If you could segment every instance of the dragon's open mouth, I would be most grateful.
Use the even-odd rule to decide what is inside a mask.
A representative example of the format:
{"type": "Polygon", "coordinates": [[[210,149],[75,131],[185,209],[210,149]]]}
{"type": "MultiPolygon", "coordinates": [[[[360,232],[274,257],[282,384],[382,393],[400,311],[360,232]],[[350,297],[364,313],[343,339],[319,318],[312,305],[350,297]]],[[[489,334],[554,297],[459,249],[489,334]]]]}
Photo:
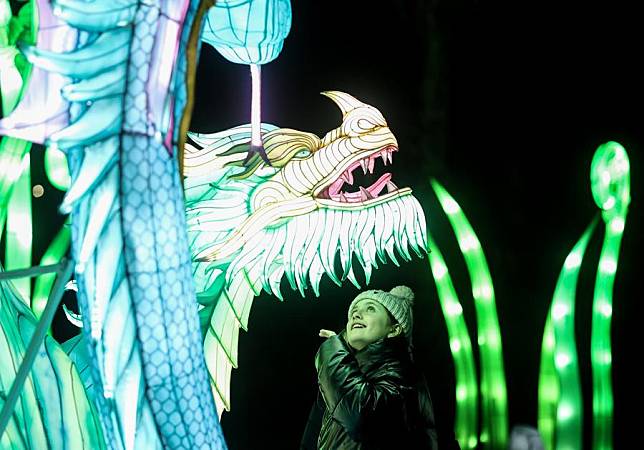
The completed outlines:
{"type": "Polygon", "coordinates": [[[337,202],[346,203],[357,203],[372,200],[384,195],[398,191],[398,187],[391,181],[392,173],[385,173],[376,181],[368,187],[358,186],[358,191],[350,192],[343,190],[344,184],[353,185],[354,181],[353,172],[357,167],[361,167],[364,174],[373,173],[375,163],[377,158],[381,158],[385,166],[392,163],[392,154],[398,150],[397,146],[389,145],[369,155],[351,163],[346,170],[342,172],[338,178],[320,191],[317,197],[321,199],[329,199],[337,202]]]}

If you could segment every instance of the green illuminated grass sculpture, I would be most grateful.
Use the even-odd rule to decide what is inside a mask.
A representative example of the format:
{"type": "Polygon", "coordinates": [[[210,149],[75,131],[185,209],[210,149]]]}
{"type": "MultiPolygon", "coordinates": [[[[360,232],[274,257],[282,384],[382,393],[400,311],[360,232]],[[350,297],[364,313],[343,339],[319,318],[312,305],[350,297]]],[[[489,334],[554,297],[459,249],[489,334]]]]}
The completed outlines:
{"type": "MultiPolygon", "coordinates": [[[[480,243],[459,205],[438,182],[432,180],[432,186],[453,228],[470,275],[477,319],[477,332],[480,355],[480,392],[476,390],[477,383],[471,341],[462,314],[463,310],[455,291],[447,267],[436,242],[429,237],[430,251],[429,260],[439,299],[446,322],[456,374],[456,409],[455,432],[462,449],[476,448],[479,443],[486,448],[501,449],[506,448],[508,423],[506,390],[501,341],[491,278],[480,243]],[[481,430],[477,431],[478,396],[481,400],[481,430]]],[[[591,347],[591,362],[593,381],[593,450],[611,450],[613,405],[611,374],[611,346],[610,331],[612,312],[612,294],[620,246],[630,199],[629,162],[625,149],[617,142],[609,142],[597,148],[591,166],[591,185],[593,197],[600,210],[605,227],[604,240],[598,265],[593,301],[591,347]]],[[[586,248],[598,221],[593,220],[565,260],[555,290],[543,337],[538,395],[539,399],[538,427],[546,449],[575,450],[583,447],[583,412],[574,318],[577,281],[586,248]]]]}

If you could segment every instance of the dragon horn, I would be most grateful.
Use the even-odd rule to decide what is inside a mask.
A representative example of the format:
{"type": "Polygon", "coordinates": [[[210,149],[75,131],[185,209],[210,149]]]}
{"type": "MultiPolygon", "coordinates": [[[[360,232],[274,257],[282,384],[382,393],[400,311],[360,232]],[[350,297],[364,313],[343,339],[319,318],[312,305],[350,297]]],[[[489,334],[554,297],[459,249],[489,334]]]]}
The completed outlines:
{"type": "Polygon", "coordinates": [[[340,108],[342,112],[344,117],[351,111],[357,108],[367,106],[366,104],[358,100],[352,96],[343,92],[337,91],[327,91],[320,93],[323,95],[331,99],[340,108]]]}

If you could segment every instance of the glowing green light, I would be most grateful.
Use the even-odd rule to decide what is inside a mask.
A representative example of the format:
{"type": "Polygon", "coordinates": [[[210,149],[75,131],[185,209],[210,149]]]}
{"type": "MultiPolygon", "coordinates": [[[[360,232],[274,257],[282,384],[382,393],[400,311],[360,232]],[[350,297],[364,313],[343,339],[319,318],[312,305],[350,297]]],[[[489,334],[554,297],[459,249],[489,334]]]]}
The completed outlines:
{"type": "Polygon", "coordinates": [[[600,267],[601,272],[605,273],[610,275],[615,274],[617,267],[616,263],[613,259],[606,258],[601,261],[599,265],[600,267]]]}
{"type": "Polygon", "coordinates": [[[550,449],[554,449],[557,408],[559,397],[559,382],[555,366],[554,350],[555,346],[554,330],[552,324],[553,316],[551,307],[551,314],[548,315],[544,332],[542,347],[538,391],[538,429],[544,444],[544,448],[550,449]]]}
{"type": "Polygon", "coordinates": [[[0,140],[0,230],[4,229],[8,204],[13,188],[23,169],[23,161],[31,146],[30,142],[12,138],[5,137],[0,140]]]}
{"type": "Polygon", "coordinates": [[[446,199],[444,204],[442,206],[445,213],[449,215],[454,214],[455,214],[461,211],[460,206],[454,201],[450,199],[446,199]]]}
{"type": "Polygon", "coordinates": [[[612,314],[612,307],[609,302],[604,299],[605,300],[599,300],[597,304],[597,308],[600,313],[609,318],[612,314]]]}
{"type": "MultiPolygon", "coordinates": [[[[612,450],[612,420],[613,402],[611,380],[611,361],[610,325],[613,311],[612,302],[612,289],[617,266],[620,245],[630,198],[630,165],[626,151],[618,143],[608,142],[597,149],[593,158],[590,175],[592,192],[595,202],[602,211],[602,218],[605,224],[605,234],[597,271],[592,312],[591,359],[593,378],[593,450],[612,450]]],[[[560,450],[581,448],[581,436],[582,412],[574,335],[574,299],[577,277],[587,242],[594,227],[593,221],[566,260],[561,273],[544,333],[539,390],[539,429],[546,447],[560,450]],[[554,420],[555,413],[557,418],[556,447],[554,420]]]]}
{"type": "Polygon", "coordinates": [[[460,304],[444,260],[438,247],[429,235],[429,247],[431,251],[428,255],[429,262],[436,285],[439,299],[447,327],[455,370],[456,388],[456,400],[455,435],[462,449],[473,449],[477,448],[478,405],[476,372],[471,342],[460,304]]]}
{"type": "Polygon", "coordinates": [[[475,288],[474,291],[476,293],[475,296],[480,298],[483,299],[491,299],[493,295],[493,291],[491,286],[490,286],[486,284],[479,288],[475,288]]]}
{"type": "Polygon", "coordinates": [[[598,147],[592,160],[590,175],[592,193],[597,206],[603,209],[602,218],[605,223],[605,233],[596,276],[592,315],[591,350],[591,358],[593,382],[593,450],[612,450],[612,433],[613,400],[611,374],[611,330],[613,285],[617,268],[618,257],[630,199],[630,165],[627,153],[621,145],[615,142],[609,142],[598,147]]]}
{"type": "Polygon", "coordinates": [[[476,237],[472,235],[466,234],[459,239],[459,245],[463,253],[464,252],[473,251],[480,248],[480,244],[476,237]]]}
{"type": "Polygon", "coordinates": [[[615,199],[611,197],[612,198],[607,199],[602,205],[602,209],[612,209],[615,205],[615,199]]]}
{"type": "MultiPolygon", "coordinates": [[[[7,269],[23,268],[31,265],[32,226],[31,197],[29,158],[30,142],[12,138],[3,138],[0,144],[0,231],[4,228],[6,218],[7,231],[6,264],[7,269]]],[[[19,71],[15,57],[3,60],[0,82],[3,112],[6,116],[17,104],[23,89],[23,81],[29,76],[30,64],[22,64],[19,71]],[[15,76],[6,77],[7,73],[15,76]]],[[[70,185],[65,154],[51,147],[45,151],[45,171],[52,185],[60,189],[66,189],[70,185]]],[[[14,31],[20,29],[20,34],[14,34],[14,39],[19,38],[26,43],[34,43],[37,20],[37,10],[27,3],[20,11],[18,16],[11,18],[11,10],[4,10],[8,15],[3,18],[12,20],[11,27],[14,31]]],[[[39,317],[46,303],[54,278],[52,273],[37,278],[31,303],[34,313],[39,317]]],[[[41,264],[57,263],[64,254],[69,243],[69,232],[65,229],[56,237],[43,257],[41,264]]],[[[29,299],[31,287],[30,279],[20,279],[13,281],[24,299],[29,299]]],[[[5,30],[0,25],[0,46],[11,55],[18,55],[14,42],[3,40],[5,30]]],[[[8,4],[2,0],[0,8],[5,8],[8,4]]],[[[4,26],[9,27],[8,21],[4,26]]]]}
{"type": "Polygon", "coordinates": [[[554,304],[552,310],[552,317],[555,321],[559,321],[560,320],[568,314],[570,313],[570,309],[568,305],[562,304],[554,304]]]}
{"type": "Polygon", "coordinates": [[[580,266],[582,261],[582,256],[577,253],[571,253],[566,259],[564,265],[566,269],[572,269],[576,268],[580,266]]]}
{"type": "Polygon", "coordinates": [[[563,368],[570,364],[571,360],[570,356],[564,353],[560,353],[556,355],[555,363],[557,368],[563,368]]]}
{"type": "Polygon", "coordinates": [[[624,229],[625,224],[624,220],[620,217],[614,217],[610,222],[610,227],[612,232],[617,233],[621,233],[624,229]]]}
{"type": "Polygon", "coordinates": [[[610,364],[612,361],[612,356],[610,352],[606,352],[600,353],[601,352],[596,352],[593,356],[593,361],[597,363],[598,364],[610,364]]]}
{"type": "Polygon", "coordinates": [[[550,315],[544,331],[539,386],[539,430],[546,448],[561,450],[566,447],[581,448],[583,412],[575,334],[575,298],[578,275],[588,242],[597,223],[596,219],[587,228],[565,260],[556,285],[550,310],[550,315]]]}
{"type": "MultiPolygon", "coordinates": [[[[0,143],[0,237],[6,223],[6,253],[5,265],[8,270],[30,267],[31,263],[32,230],[31,221],[31,182],[28,152],[32,144],[16,139],[4,137],[0,143]]],[[[30,65],[23,62],[24,60],[15,45],[18,39],[30,44],[35,41],[35,9],[30,4],[22,7],[18,15],[13,18],[9,2],[2,0],[0,4],[0,84],[2,115],[7,116],[15,108],[22,94],[24,80],[29,76],[30,65]]],[[[25,300],[29,298],[31,291],[31,283],[27,277],[13,281],[25,300]]]]}
{"type": "Polygon", "coordinates": [[[434,277],[437,281],[440,280],[448,274],[448,272],[447,267],[442,263],[438,262],[434,265],[432,265],[432,269],[434,277]]]}
{"type": "Polygon", "coordinates": [[[507,444],[508,432],[507,394],[499,326],[496,310],[493,286],[486,260],[477,237],[459,205],[439,183],[432,179],[431,184],[445,213],[450,221],[466,263],[471,281],[478,327],[481,373],[480,389],[481,395],[481,442],[490,442],[491,448],[505,448],[507,444]]]}
{"type": "MultiPolygon", "coordinates": [[[[12,193],[8,203],[6,222],[6,242],[5,265],[7,270],[21,269],[31,267],[32,235],[31,190],[31,180],[29,168],[30,154],[26,154],[23,163],[22,174],[14,184],[12,193]]],[[[14,285],[19,291],[23,299],[29,299],[31,295],[31,282],[29,278],[13,279],[14,285]]]]}
{"type": "Polygon", "coordinates": [[[447,314],[451,316],[458,315],[462,313],[462,309],[461,304],[456,301],[452,301],[454,302],[449,303],[446,307],[447,314]]]}
{"type": "Polygon", "coordinates": [[[467,399],[468,395],[468,393],[467,389],[463,386],[459,386],[456,390],[456,398],[458,402],[461,402],[467,399]]]}
{"type": "MultiPolygon", "coordinates": [[[[568,404],[564,403],[562,403],[559,407],[558,409],[557,418],[559,421],[565,422],[571,419],[575,413],[572,406],[568,404]]],[[[570,446],[570,448],[581,448],[579,447],[574,447],[570,446]]],[[[561,448],[561,446],[557,447],[561,448]]],[[[569,446],[564,446],[567,447],[569,446]]]]}

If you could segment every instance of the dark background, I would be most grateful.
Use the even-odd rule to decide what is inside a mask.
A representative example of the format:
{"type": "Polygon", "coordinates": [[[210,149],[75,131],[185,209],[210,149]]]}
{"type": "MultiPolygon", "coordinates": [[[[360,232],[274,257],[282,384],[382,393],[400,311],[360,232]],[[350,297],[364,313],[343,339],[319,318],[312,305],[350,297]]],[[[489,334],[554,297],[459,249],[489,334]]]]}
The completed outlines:
{"type": "MultiPolygon", "coordinates": [[[[428,227],[445,256],[472,336],[476,336],[476,324],[467,271],[452,231],[429,186],[431,176],[440,181],[462,206],[483,246],[493,278],[503,345],[510,423],[536,425],[538,376],[542,334],[556,280],[566,255],[597,212],[590,191],[589,166],[596,147],[609,140],[619,141],[628,151],[632,172],[632,198],[614,290],[613,337],[614,436],[616,449],[629,448],[628,443],[639,440],[635,413],[638,409],[635,363],[639,355],[640,290],[636,285],[638,251],[641,247],[642,107],[644,103],[641,14],[617,6],[559,5],[465,1],[328,2],[293,0],[293,25],[279,58],[263,67],[263,121],[322,135],[342,122],[338,108],[318,93],[325,90],[343,90],[380,109],[398,140],[401,151],[394,156],[393,176],[397,186],[411,186],[426,211],[428,227]]],[[[283,283],[284,303],[264,294],[255,301],[248,332],[240,335],[240,362],[232,377],[232,411],[223,415],[222,425],[230,449],[296,448],[317,390],[313,358],[320,343],[319,328],[342,328],[347,306],[358,290],[347,282],[341,289],[324,277],[319,299],[309,292],[304,300],[283,283]]],[[[429,381],[441,437],[452,434],[455,407],[453,367],[446,330],[427,260],[417,258],[399,267],[389,264],[374,272],[370,288],[389,289],[397,284],[408,284],[416,293],[414,342],[416,356],[429,381]]],[[[196,101],[191,130],[203,132],[217,131],[249,121],[250,79],[248,67],[230,64],[208,46],[203,45],[197,76],[196,101]]],[[[584,448],[590,448],[591,429],[590,316],[595,273],[603,231],[594,234],[579,279],[576,325],[586,422],[584,448]]],[[[51,201],[58,194],[46,183],[39,158],[33,157],[33,182],[45,185],[45,196],[34,200],[34,256],[37,261],[61,222],[51,201]]],[[[62,340],[73,332],[58,315],[53,333],[62,340]]]]}

